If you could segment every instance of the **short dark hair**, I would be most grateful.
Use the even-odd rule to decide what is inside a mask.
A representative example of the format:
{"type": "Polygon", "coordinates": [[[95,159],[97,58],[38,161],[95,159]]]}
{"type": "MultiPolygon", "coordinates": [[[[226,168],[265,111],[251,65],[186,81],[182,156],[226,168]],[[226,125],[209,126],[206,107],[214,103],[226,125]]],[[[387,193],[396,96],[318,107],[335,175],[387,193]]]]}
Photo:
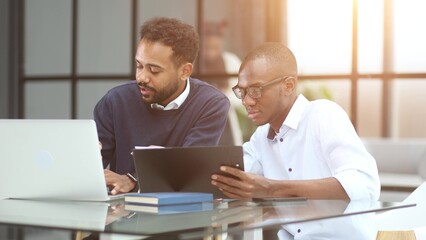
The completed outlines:
{"type": "Polygon", "coordinates": [[[161,17],[156,17],[145,22],[140,29],[140,40],[144,40],[150,42],[159,42],[172,48],[173,52],[172,59],[177,66],[187,62],[194,63],[199,51],[199,36],[194,27],[176,19],[161,17]]]}
{"type": "Polygon", "coordinates": [[[257,59],[264,58],[268,60],[271,66],[281,66],[283,70],[283,74],[286,74],[290,76],[297,77],[297,62],[295,57],[291,50],[287,47],[277,42],[267,42],[258,46],[249,52],[243,60],[242,64],[241,64],[239,72],[243,70],[248,62],[252,61],[257,59]]]}

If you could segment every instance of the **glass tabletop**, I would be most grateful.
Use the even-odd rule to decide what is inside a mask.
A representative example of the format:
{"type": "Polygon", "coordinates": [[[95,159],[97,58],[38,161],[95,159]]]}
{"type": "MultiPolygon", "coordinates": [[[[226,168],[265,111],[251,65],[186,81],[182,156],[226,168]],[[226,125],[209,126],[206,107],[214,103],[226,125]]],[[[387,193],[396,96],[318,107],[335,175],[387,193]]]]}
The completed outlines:
{"type": "Polygon", "coordinates": [[[302,235],[317,234],[326,235],[329,239],[332,233],[338,239],[346,234],[345,239],[367,239],[368,234],[375,234],[376,230],[372,226],[373,217],[375,213],[388,210],[416,206],[411,204],[372,202],[364,202],[335,200],[278,199],[259,201],[222,200],[211,203],[203,203],[201,210],[176,212],[154,213],[126,210],[126,204],[121,201],[110,203],[88,202],[51,201],[6,199],[8,200],[0,200],[0,224],[12,226],[49,228],[100,233],[113,233],[148,236],[152,238],[172,236],[178,239],[195,239],[207,236],[241,234],[248,231],[274,229],[279,230],[281,234],[302,235]]]}

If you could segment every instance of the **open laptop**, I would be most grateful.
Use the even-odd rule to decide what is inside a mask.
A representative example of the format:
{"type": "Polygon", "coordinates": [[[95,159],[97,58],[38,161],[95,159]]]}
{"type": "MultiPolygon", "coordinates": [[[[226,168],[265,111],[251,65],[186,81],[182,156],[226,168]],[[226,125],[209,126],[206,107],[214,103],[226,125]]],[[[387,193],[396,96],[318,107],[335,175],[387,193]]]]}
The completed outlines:
{"type": "MultiPolygon", "coordinates": [[[[96,125],[93,120],[20,120],[2,119],[0,125],[0,199],[9,198],[38,199],[78,200],[87,201],[107,201],[112,200],[108,195],[103,170],[96,125]]],[[[124,196],[115,196],[112,198],[119,198],[124,196]]]]}
{"type": "Polygon", "coordinates": [[[216,187],[211,184],[211,174],[216,173],[221,174],[220,167],[222,165],[232,166],[244,170],[242,146],[217,146],[215,147],[187,147],[134,149],[133,156],[138,177],[140,192],[208,192],[213,193],[215,198],[223,198],[226,196],[216,187]]]}

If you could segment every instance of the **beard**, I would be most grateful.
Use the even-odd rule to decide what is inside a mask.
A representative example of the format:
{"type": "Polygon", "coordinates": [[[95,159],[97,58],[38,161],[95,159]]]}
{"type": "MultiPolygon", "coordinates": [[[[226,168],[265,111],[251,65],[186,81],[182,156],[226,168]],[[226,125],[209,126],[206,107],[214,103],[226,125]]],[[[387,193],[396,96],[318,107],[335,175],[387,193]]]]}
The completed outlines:
{"type": "Polygon", "coordinates": [[[162,89],[156,89],[147,85],[146,83],[139,83],[140,86],[144,88],[148,89],[152,91],[152,95],[150,96],[142,96],[142,100],[146,103],[151,104],[156,103],[161,104],[173,95],[178,89],[180,85],[178,84],[180,83],[179,79],[176,79],[176,80],[162,89]]]}

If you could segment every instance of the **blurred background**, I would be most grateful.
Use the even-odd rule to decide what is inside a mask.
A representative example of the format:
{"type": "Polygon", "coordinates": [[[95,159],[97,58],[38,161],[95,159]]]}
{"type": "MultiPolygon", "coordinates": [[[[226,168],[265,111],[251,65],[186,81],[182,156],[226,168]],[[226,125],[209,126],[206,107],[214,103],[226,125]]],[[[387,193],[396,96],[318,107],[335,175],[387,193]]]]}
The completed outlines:
{"type": "Polygon", "coordinates": [[[138,40],[138,28],[146,20],[155,16],[175,17],[195,26],[201,37],[201,50],[193,76],[210,82],[227,93],[238,115],[240,127],[245,141],[254,128],[241,117],[245,114],[240,102],[230,92],[230,88],[235,84],[240,61],[253,47],[266,41],[277,41],[289,46],[295,54],[299,64],[299,91],[311,99],[327,98],[336,102],[346,110],[361,137],[378,137],[409,138],[426,137],[426,112],[423,107],[426,102],[426,31],[422,30],[426,21],[426,1],[416,0],[204,0],[0,0],[0,118],[92,118],[92,110],[97,101],[112,87],[133,79],[135,70],[134,55],[138,40]]]}

